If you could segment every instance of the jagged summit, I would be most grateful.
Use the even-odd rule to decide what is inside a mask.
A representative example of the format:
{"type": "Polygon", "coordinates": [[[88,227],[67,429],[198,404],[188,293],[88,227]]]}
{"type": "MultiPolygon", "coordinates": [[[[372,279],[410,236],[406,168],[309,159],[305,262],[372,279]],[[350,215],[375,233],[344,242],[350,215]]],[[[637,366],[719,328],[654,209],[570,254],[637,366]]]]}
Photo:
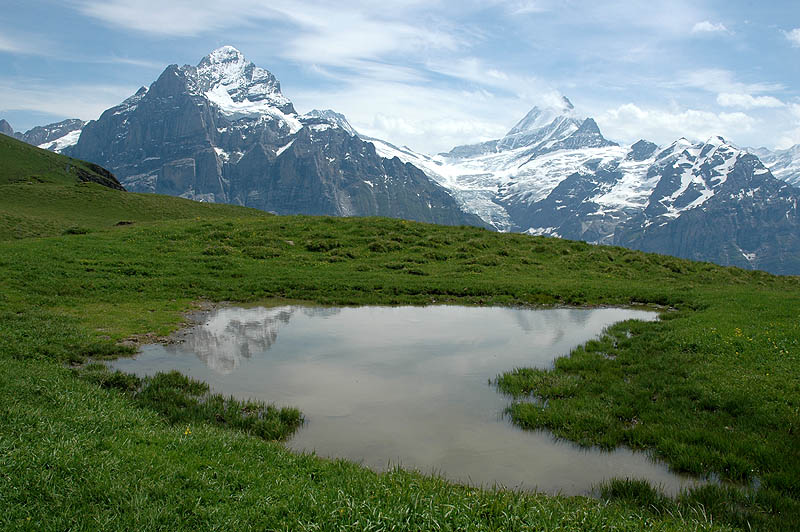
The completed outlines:
{"type": "Polygon", "coordinates": [[[0,133],[1,133],[8,136],[12,136],[14,135],[14,131],[10,124],[4,119],[0,119],[0,133]]]}
{"type": "Polygon", "coordinates": [[[796,187],[800,187],[800,143],[785,149],[771,150],[764,147],[758,148],[746,148],[747,151],[756,155],[770,170],[775,177],[784,181],[796,187]]]}
{"type": "Polygon", "coordinates": [[[643,161],[651,157],[658,148],[656,144],[644,139],[640,139],[630,147],[630,151],[625,159],[629,160],[638,161],[643,161]]]}
{"type": "Polygon", "coordinates": [[[590,118],[586,118],[581,124],[577,131],[571,136],[591,137],[602,136],[599,127],[594,119],[590,118]]]}
{"type": "MultiPolygon", "coordinates": [[[[255,66],[255,64],[247,60],[241,52],[232,46],[222,46],[201,59],[196,68],[199,79],[209,85],[221,84],[226,86],[243,84],[253,81],[253,77],[266,78],[273,82],[277,85],[277,81],[273,75],[265,70],[255,66]]],[[[277,87],[270,87],[275,91],[280,92],[279,84],[277,87]]],[[[205,90],[209,87],[201,87],[205,90]]]]}
{"type": "Polygon", "coordinates": [[[454,159],[466,159],[513,151],[524,161],[533,159],[543,154],[555,151],[617,146],[617,143],[605,139],[594,119],[578,117],[570,100],[562,96],[559,104],[545,108],[535,107],[521,120],[503,138],[478,144],[457,147],[442,156],[454,159]]]}
{"type": "Polygon", "coordinates": [[[85,122],[79,119],[67,119],[62,121],[41,126],[34,127],[25,132],[15,132],[9,123],[5,119],[0,119],[0,133],[17,139],[29,144],[53,151],[60,152],[76,143],[80,135],[85,122]]]}
{"type": "Polygon", "coordinates": [[[224,45],[214,50],[202,59],[201,62],[216,63],[245,62],[246,60],[243,53],[232,45],[224,45]]]}
{"type": "Polygon", "coordinates": [[[130,191],[169,194],[202,201],[233,203],[278,213],[349,216],[389,216],[435,223],[484,225],[476,215],[463,213],[452,196],[413,166],[380,157],[372,145],[359,138],[344,116],[327,109],[299,117],[289,99],[282,94],[279,82],[270,72],[255,65],[233,46],[222,46],[201,59],[196,66],[169,65],[147,91],[143,89],[119,105],[105,111],[99,119],[86,125],[70,155],[111,168],[130,191]]]}
{"type": "Polygon", "coordinates": [[[300,117],[301,120],[314,121],[314,120],[327,122],[329,124],[342,129],[351,136],[359,136],[356,130],[352,126],[344,115],[329,109],[322,110],[314,109],[300,117]]]}
{"type": "Polygon", "coordinates": [[[284,114],[292,115],[296,114],[291,101],[282,94],[280,84],[273,74],[250,61],[235,47],[227,45],[216,49],[202,59],[196,67],[186,66],[181,69],[195,82],[197,91],[216,104],[224,114],[235,116],[256,116],[262,114],[270,114],[271,109],[275,109],[284,114]]]}
{"type": "Polygon", "coordinates": [[[559,117],[565,117],[574,118],[574,106],[567,97],[561,95],[561,100],[558,105],[541,107],[535,106],[508,132],[506,136],[512,136],[521,133],[540,129],[550,124],[559,117]]]}

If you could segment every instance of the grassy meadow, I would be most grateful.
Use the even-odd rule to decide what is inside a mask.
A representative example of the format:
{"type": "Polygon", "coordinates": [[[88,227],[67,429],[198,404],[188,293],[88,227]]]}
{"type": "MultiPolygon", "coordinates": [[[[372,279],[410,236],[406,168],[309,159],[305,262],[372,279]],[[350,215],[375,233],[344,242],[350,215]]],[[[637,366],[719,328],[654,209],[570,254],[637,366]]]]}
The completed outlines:
{"type": "Polygon", "coordinates": [[[7,530],[233,529],[259,530],[792,530],[800,520],[800,280],[586,243],[376,218],[279,217],[247,209],[116,191],[65,172],[65,159],[0,137],[0,508],[0,528],[7,530]],[[509,394],[509,416],[523,428],[544,429],[582,445],[647,449],[677,470],[714,479],[711,485],[669,499],[647,484],[618,478],[601,488],[601,498],[565,497],[471,488],[400,469],[379,475],[355,464],[290,453],[278,442],[298,426],[303,415],[287,405],[258,404],[215,396],[203,384],[169,373],[146,381],[108,371],[87,361],[132,354],[137,342],[154,341],[186,323],[185,313],[211,302],[255,302],[273,298],[329,304],[646,305],[663,312],[655,323],[624,322],[558,361],[552,371],[513,368],[497,378],[498,393],[509,394]]]}

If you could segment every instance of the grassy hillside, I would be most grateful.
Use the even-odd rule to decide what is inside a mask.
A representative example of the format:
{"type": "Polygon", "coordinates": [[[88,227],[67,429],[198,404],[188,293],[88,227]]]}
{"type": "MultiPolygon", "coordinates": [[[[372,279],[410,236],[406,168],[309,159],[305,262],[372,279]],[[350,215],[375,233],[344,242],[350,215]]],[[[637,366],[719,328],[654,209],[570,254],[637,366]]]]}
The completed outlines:
{"type": "MultiPolygon", "coordinates": [[[[800,385],[797,379],[800,297],[798,280],[585,243],[391,220],[278,217],[227,206],[211,206],[162,197],[135,195],[68,180],[25,186],[13,175],[0,189],[0,216],[19,216],[0,242],[0,501],[2,529],[140,529],[421,530],[654,530],[723,529],[791,530],[800,519],[800,385]],[[232,424],[181,417],[188,399],[176,399],[177,410],[162,408],[163,399],[145,401],[123,377],[68,366],[93,358],[129,354],[120,340],[168,334],[183,322],[182,313],[205,301],[256,301],[268,298],[298,299],[328,304],[425,304],[449,302],[480,305],[531,304],[647,304],[664,311],[660,323],[622,323],[559,362],[553,371],[514,370],[498,378],[498,387],[510,395],[510,414],[523,427],[549,429],[581,444],[624,445],[652,450],[676,469],[728,480],[669,500],[641,483],[616,481],[604,488],[604,499],[568,498],[472,489],[402,471],[378,475],[350,463],[295,455],[232,424]],[[531,394],[549,399],[546,408],[511,400],[531,394]]],[[[185,391],[198,385],[177,382],[185,391]]]]}
{"type": "Polygon", "coordinates": [[[265,217],[269,214],[255,210],[203,203],[156,195],[119,193],[120,184],[103,169],[95,165],[34,147],[5,135],[0,135],[0,192],[2,196],[0,203],[0,240],[84,233],[134,223],[181,219],[212,219],[224,217],[265,217]]]}
{"type": "Polygon", "coordinates": [[[26,143],[5,135],[0,135],[0,185],[5,185],[19,183],[39,183],[72,184],[82,182],[94,182],[110,188],[121,190],[121,186],[114,176],[100,166],[84,161],[63,156],[55,153],[30,146],[26,143]]]}

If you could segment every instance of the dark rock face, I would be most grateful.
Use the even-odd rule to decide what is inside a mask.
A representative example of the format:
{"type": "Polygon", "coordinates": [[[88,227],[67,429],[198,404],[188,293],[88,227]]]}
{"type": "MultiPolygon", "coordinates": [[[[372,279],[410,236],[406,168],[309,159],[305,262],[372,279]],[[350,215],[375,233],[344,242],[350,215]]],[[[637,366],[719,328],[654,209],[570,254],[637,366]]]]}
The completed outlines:
{"type": "MultiPolygon", "coordinates": [[[[633,145],[624,157],[606,151],[604,158],[581,160],[580,168],[561,179],[547,194],[536,201],[525,201],[525,195],[505,196],[503,205],[518,230],[597,243],[618,245],[653,252],[751,269],[760,269],[779,274],[800,274],[800,219],[797,208],[800,190],[774,177],[758,158],[729,144],[723,138],[716,137],[695,145],[682,138],[659,152],[654,144],[642,140],[633,145]]],[[[564,151],[550,156],[565,159],[576,152],[564,151]]]]}
{"type": "Polygon", "coordinates": [[[586,164],[594,167],[594,173],[588,174],[581,172],[573,173],[560,182],[547,197],[531,205],[514,202],[506,204],[506,209],[519,228],[552,228],[542,233],[567,238],[607,244],[611,242],[616,226],[628,214],[623,210],[616,212],[609,212],[596,202],[595,198],[609,191],[622,177],[616,166],[601,166],[597,160],[586,164]]]}
{"type": "Polygon", "coordinates": [[[232,171],[230,193],[233,202],[281,214],[300,212],[319,215],[348,216],[376,215],[428,221],[444,224],[478,223],[477,219],[473,219],[453,210],[451,197],[440,187],[431,182],[419,169],[398,159],[385,159],[377,156],[373,145],[348,134],[344,129],[327,127],[318,131],[307,127],[301,129],[294,137],[293,143],[277,157],[271,152],[257,147],[247,152],[232,171]]]}
{"type": "Polygon", "coordinates": [[[339,216],[381,215],[444,224],[486,225],[476,216],[462,212],[450,194],[413,166],[378,156],[373,146],[357,137],[343,116],[331,111],[317,111],[298,117],[290,101],[280,93],[280,85],[272,74],[246,61],[236,49],[223,47],[202,60],[197,67],[170,65],[148,89],[143,88],[121,104],[104,112],[98,120],[87,124],[70,155],[110,167],[128,190],[175,195],[198,200],[238,204],[283,214],[319,214],[339,216]]]}
{"type": "Polygon", "coordinates": [[[748,151],[758,156],[763,163],[767,166],[775,177],[797,187],[800,187],[800,144],[796,144],[790,148],[772,151],[765,148],[747,148],[748,151]]]}
{"type": "Polygon", "coordinates": [[[540,151],[540,153],[545,153],[560,150],[591,148],[599,148],[611,146],[618,146],[616,142],[609,141],[603,137],[595,121],[591,118],[588,118],[583,121],[578,129],[568,137],[540,151]]]}
{"type": "Polygon", "coordinates": [[[0,134],[3,134],[9,136],[14,136],[14,131],[10,124],[4,119],[0,119],[0,134]]]}
{"type": "Polygon", "coordinates": [[[658,148],[656,144],[642,139],[633,144],[630,151],[625,159],[637,161],[643,161],[650,158],[658,148]]]}
{"type": "Polygon", "coordinates": [[[53,142],[74,131],[80,130],[86,122],[78,119],[68,119],[63,121],[43,126],[34,127],[23,134],[17,133],[17,138],[35,146],[40,146],[44,144],[53,142]]]}
{"type": "Polygon", "coordinates": [[[78,119],[68,119],[63,121],[42,126],[37,126],[24,133],[20,132],[15,132],[9,123],[5,119],[0,119],[0,133],[10,136],[32,145],[49,149],[60,152],[64,148],[75,143],[85,122],[78,119]],[[71,133],[75,133],[69,137],[66,137],[71,133]],[[64,142],[67,140],[71,142],[64,142]]]}
{"type": "Polygon", "coordinates": [[[78,166],[73,167],[72,169],[80,181],[85,182],[93,182],[116,190],[125,191],[125,189],[112,173],[98,165],[91,163],[88,164],[89,172],[78,166]]]}
{"type": "Polygon", "coordinates": [[[713,196],[700,207],[686,210],[677,217],[671,217],[652,211],[633,217],[618,227],[615,236],[615,244],[642,250],[668,254],[691,259],[710,261],[722,264],[764,270],[781,274],[800,274],[800,217],[797,206],[800,199],[800,190],[774,178],[754,155],[748,155],[738,159],[726,179],[713,196]]]}

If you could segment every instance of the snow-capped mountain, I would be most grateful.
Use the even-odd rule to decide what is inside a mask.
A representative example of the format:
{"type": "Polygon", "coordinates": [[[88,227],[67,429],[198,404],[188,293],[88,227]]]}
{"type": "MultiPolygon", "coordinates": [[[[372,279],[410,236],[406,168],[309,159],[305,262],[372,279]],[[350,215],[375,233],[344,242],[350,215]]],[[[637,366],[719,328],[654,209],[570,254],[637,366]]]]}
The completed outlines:
{"type": "Polygon", "coordinates": [[[447,153],[429,156],[376,139],[369,139],[383,157],[397,157],[420,168],[434,180],[449,190],[465,210],[476,213],[490,225],[501,231],[526,230],[507,210],[510,205],[520,203],[527,206],[546,198],[555,187],[577,168],[597,157],[624,157],[626,150],[603,138],[594,120],[580,118],[573,114],[573,105],[564,97],[562,108],[534,108],[502,138],[478,144],[457,147],[447,153]]]}
{"type": "Polygon", "coordinates": [[[76,144],[80,135],[85,122],[78,119],[68,119],[63,121],[33,128],[24,133],[15,132],[8,122],[4,120],[0,120],[0,133],[12,136],[27,143],[52,151],[60,152],[76,144]]]}
{"type": "Polygon", "coordinates": [[[795,186],[800,187],[800,143],[787,149],[771,151],[765,148],[748,148],[748,151],[758,156],[764,164],[772,173],[775,177],[795,186]]]}
{"type": "Polygon", "coordinates": [[[449,189],[465,210],[475,213],[496,229],[583,240],[594,243],[613,244],[742,267],[766,269],[778,273],[800,273],[800,219],[796,208],[800,191],[774,178],[758,158],[716,136],[697,144],[682,138],[663,148],[642,140],[627,148],[604,139],[594,119],[578,117],[567,99],[560,108],[533,109],[502,139],[456,148],[447,153],[428,156],[375,139],[370,139],[383,157],[395,156],[422,169],[434,180],[449,189]]]}
{"type": "Polygon", "coordinates": [[[351,136],[359,136],[357,132],[349,122],[344,115],[329,109],[323,110],[317,110],[315,109],[305,114],[300,117],[303,122],[321,121],[342,129],[351,136]]]}
{"type": "Polygon", "coordinates": [[[225,45],[202,59],[196,66],[169,65],[157,80],[85,126],[78,142],[68,154],[100,164],[114,172],[128,190],[176,195],[197,200],[238,204],[283,214],[378,215],[439,223],[485,225],[477,216],[463,212],[449,193],[414,166],[380,157],[372,145],[361,140],[343,116],[329,110],[298,115],[291,101],[281,92],[280,83],[270,72],[251,63],[237,49],[225,45]]]}
{"type": "MultiPolygon", "coordinates": [[[[284,214],[382,215],[442,223],[487,225],[502,231],[515,231],[620,245],[684,257],[783,273],[800,273],[800,219],[796,208],[800,190],[778,179],[757,157],[716,136],[700,143],[681,139],[661,148],[643,139],[629,147],[605,139],[593,118],[580,116],[566,97],[552,107],[535,107],[500,139],[454,148],[446,153],[428,155],[358,134],[343,115],[327,109],[298,114],[272,74],[250,62],[235,48],[222,46],[193,66],[169,65],[156,81],[84,126],[79,141],[66,153],[109,167],[129,190],[170,194],[201,200],[240,204],[284,214]]],[[[760,153],[776,173],[793,179],[797,150],[760,153]]]]}

